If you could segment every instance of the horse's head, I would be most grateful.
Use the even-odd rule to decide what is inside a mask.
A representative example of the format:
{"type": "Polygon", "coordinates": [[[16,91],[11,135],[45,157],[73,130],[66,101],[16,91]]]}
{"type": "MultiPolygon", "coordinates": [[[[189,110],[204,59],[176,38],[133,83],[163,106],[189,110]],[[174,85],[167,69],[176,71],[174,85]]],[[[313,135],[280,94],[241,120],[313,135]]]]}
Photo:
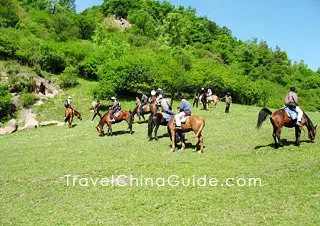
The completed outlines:
{"type": "Polygon", "coordinates": [[[312,143],[315,143],[316,136],[316,132],[317,126],[314,127],[308,130],[308,136],[312,143]]]}
{"type": "Polygon", "coordinates": [[[81,113],[75,110],[74,111],[74,115],[80,120],[82,120],[81,113]]]}
{"type": "Polygon", "coordinates": [[[100,123],[96,128],[99,133],[99,136],[104,136],[104,131],[102,126],[100,126],[100,123]]]}

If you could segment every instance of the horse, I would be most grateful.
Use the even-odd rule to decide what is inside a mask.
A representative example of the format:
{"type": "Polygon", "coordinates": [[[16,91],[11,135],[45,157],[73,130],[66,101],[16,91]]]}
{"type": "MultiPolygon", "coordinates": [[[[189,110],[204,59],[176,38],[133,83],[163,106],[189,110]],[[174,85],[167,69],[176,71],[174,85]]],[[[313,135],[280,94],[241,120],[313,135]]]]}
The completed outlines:
{"type": "Polygon", "coordinates": [[[154,134],[155,140],[158,140],[157,133],[158,129],[160,125],[167,126],[167,122],[162,113],[158,112],[149,116],[148,123],[148,135],[149,141],[152,140],[152,133],[154,130],[154,134]]]}
{"type": "Polygon", "coordinates": [[[64,121],[65,123],[68,122],[69,126],[70,129],[72,126],[73,117],[75,116],[80,120],[82,120],[81,113],[69,107],[65,109],[65,119],[64,121]]]}
{"type": "Polygon", "coordinates": [[[128,124],[128,128],[130,129],[130,134],[132,134],[132,116],[131,111],[121,110],[120,113],[116,113],[114,116],[115,121],[112,121],[110,118],[109,111],[104,114],[100,120],[100,121],[96,128],[99,133],[99,136],[104,136],[104,129],[103,131],[104,124],[107,124],[108,128],[108,136],[112,136],[112,124],[118,123],[124,120],[126,120],[128,124]]]}
{"type": "Polygon", "coordinates": [[[154,103],[150,103],[152,104],[147,104],[147,105],[140,114],[139,110],[140,112],[140,105],[137,105],[133,111],[131,112],[133,121],[134,119],[134,115],[137,114],[139,118],[139,122],[141,118],[140,116],[142,116],[142,117],[145,122],[145,118],[144,115],[148,114],[152,113],[150,114],[155,114],[158,110],[157,105],[154,103]]]}
{"type": "Polygon", "coordinates": [[[113,105],[101,105],[99,104],[95,106],[93,110],[94,110],[94,114],[91,120],[92,121],[94,121],[94,119],[98,114],[100,119],[102,118],[102,113],[101,115],[100,110],[107,109],[108,109],[113,105]]]}
{"type": "Polygon", "coordinates": [[[210,103],[213,102],[214,103],[214,107],[217,107],[217,105],[219,101],[219,100],[218,96],[213,94],[214,95],[211,95],[207,96],[207,101],[208,107],[210,103]]]}
{"type": "Polygon", "coordinates": [[[301,127],[295,124],[295,120],[294,122],[287,114],[284,109],[279,109],[273,112],[266,108],[262,108],[259,113],[256,129],[260,128],[262,124],[266,119],[269,114],[271,123],[273,126],[273,136],[272,134],[275,144],[275,149],[279,148],[279,146],[283,146],[282,142],[280,138],[282,128],[285,127],[291,128],[295,127],[295,134],[296,138],[295,145],[298,146],[300,145],[300,141],[301,129],[305,124],[308,130],[308,136],[312,143],[316,142],[315,141],[316,133],[316,127],[318,126],[314,126],[311,120],[304,111],[303,116],[301,122],[301,127]]]}
{"type": "Polygon", "coordinates": [[[200,143],[200,153],[203,153],[204,144],[203,140],[204,140],[202,135],[201,133],[205,126],[205,121],[202,117],[193,115],[191,115],[183,125],[182,123],[182,129],[177,131],[176,126],[174,120],[174,116],[171,116],[171,118],[167,126],[168,133],[170,137],[171,141],[171,152],[175,152],[176,142],[176,133],[178,132],[182,146],[181,150],[184,151],[185,149],[185,139],[183,135],[183,133],[190,132],[188,131],[192,131],[197,135],[193,136],[198,138],[198,141],[196,145],[196,150],[198,150],[200,143]]]}

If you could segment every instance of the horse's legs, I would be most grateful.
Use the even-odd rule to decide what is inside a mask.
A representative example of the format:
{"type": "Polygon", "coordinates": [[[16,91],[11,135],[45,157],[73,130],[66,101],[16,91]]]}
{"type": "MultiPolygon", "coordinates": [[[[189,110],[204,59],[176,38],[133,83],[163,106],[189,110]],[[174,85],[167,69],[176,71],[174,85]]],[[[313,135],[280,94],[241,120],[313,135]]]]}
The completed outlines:
{"type": "MultiPolygon", "coordinates": [[[[145,118],[143,112],[141,115],[143,119],[144,122],[145,120],[145,118]]],[[[139,120],[140,122],[140,119],[139,120]]]]}
{"type": "Polygon", "coordinates": [[[171,134],[171,144],[172,142],[171,147],[171,152],[174,152],[175,150],[175,141],[176,143],[175,138],[175,131],[174,130],[170,130],[170,133],[168,134],[171,134]]]}
{"type": "Polygon", "coordinates": [[[203,153],[204,144],[204,140],[202,135],[200,135],[198,139],[199,141],[197,142],[200,142],[200,153],[203,153]]]}
{"type": "Polygon", "coordinates": [[[295,129],[296,143],[295,144],[296,146],[300,146],[300,140],[301,130],[299,126],[296,126],[295,129]]]}
{"type": "Polygon", "coordinates": [[[181,129],[179,129],[178,132],[179,137],[182,145],[181,150],[182,151],[186,150],[185,149],[185,142],[183,134],[181,129]]]}
{"type": "Polygon", "coordinates": [[[160,126],[160,124],[156,124],[155,127],[155,131],[154,129],[155,133],[154,131],[155,139],[156,140],[158,140],[157,134],[159,126],[160,126]]]}

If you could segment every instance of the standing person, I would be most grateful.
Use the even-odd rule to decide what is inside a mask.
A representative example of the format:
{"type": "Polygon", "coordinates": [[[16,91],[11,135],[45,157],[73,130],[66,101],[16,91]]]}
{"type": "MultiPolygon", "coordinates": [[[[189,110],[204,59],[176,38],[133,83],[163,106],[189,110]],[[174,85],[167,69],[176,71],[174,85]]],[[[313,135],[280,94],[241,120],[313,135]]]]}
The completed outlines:
{"type": "Polygon", "coordinates": [[[178,95],[180,96],[181,101],[179,107],[178,106],[179,113],[174,116],[174,117],[176,124],[176,129],[181,131],[181,118],[185,117],[186,116],[190,116],[191,114],[191,104],[187,101],[183,95],[183,94],[178,95]]]}
{"type": "Polygon", "coordinates": [[[165,97],[163,97],[160,103],[162,109],[162,113],[163,112],[170,115],[175,115],[176,113],[171,110],[170,109],[171,104],[167,98],[165,97]]]}
{"type": "Polygon", "coordinates": [[[94,104],[93,108],[94,112],[94,114],[91,121],[93,121],[97,114],[98,115],[99,115],[101,119],[101,115],[99,111],[100,109],[100,100],[98,100],[94,103],[92,104],[94,104]]]}
{"type": "Polygon", "coordinates": [[[285,100],[285,106],[286,106],[291,109],[297,112],[297,120],[296,124],[297,126],[301,126],[301,122],[303,114],[303,112],[299,106],[299,103],[297,95],[295,92],[295,87],[291,87],[289,93],[286,95],[285,100]]]}
{"type": "Polygon", "coordinates": [[[227,92],[227,93],[222,99],[222,100],[225,99],[226,104],[225,113],[229,113],[229,110],[232,103],[232,97],[230,93],[231,92],[227,92]]]}
{"type": "Polygon", "coordinates": [[[110,108],[110,113],[109,111],[110,118],[112,122],[115,122],[114,115],[116,112],[121,110],[121,106],[119,101],[118,101],[116,97],[112,96],[114,97],[111,97],[111,99],[113,102],[112,106],[110,108]]]}

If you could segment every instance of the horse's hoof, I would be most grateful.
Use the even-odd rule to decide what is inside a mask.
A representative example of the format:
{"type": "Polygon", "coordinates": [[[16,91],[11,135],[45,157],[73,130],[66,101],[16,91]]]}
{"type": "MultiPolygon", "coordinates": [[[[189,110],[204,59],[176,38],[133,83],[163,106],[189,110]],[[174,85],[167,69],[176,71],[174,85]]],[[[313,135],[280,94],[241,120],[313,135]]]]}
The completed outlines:
{"type": "Polygon", "coordinates": [[[155,140],[158,141],[158,139],[159,138],[155,137],[155,140]]]}
{"type": "Polygon", "coordinates": [[[175,149],[171,149],[170,153],[171,151],[171,153],[175,152],[175,149]]]}

